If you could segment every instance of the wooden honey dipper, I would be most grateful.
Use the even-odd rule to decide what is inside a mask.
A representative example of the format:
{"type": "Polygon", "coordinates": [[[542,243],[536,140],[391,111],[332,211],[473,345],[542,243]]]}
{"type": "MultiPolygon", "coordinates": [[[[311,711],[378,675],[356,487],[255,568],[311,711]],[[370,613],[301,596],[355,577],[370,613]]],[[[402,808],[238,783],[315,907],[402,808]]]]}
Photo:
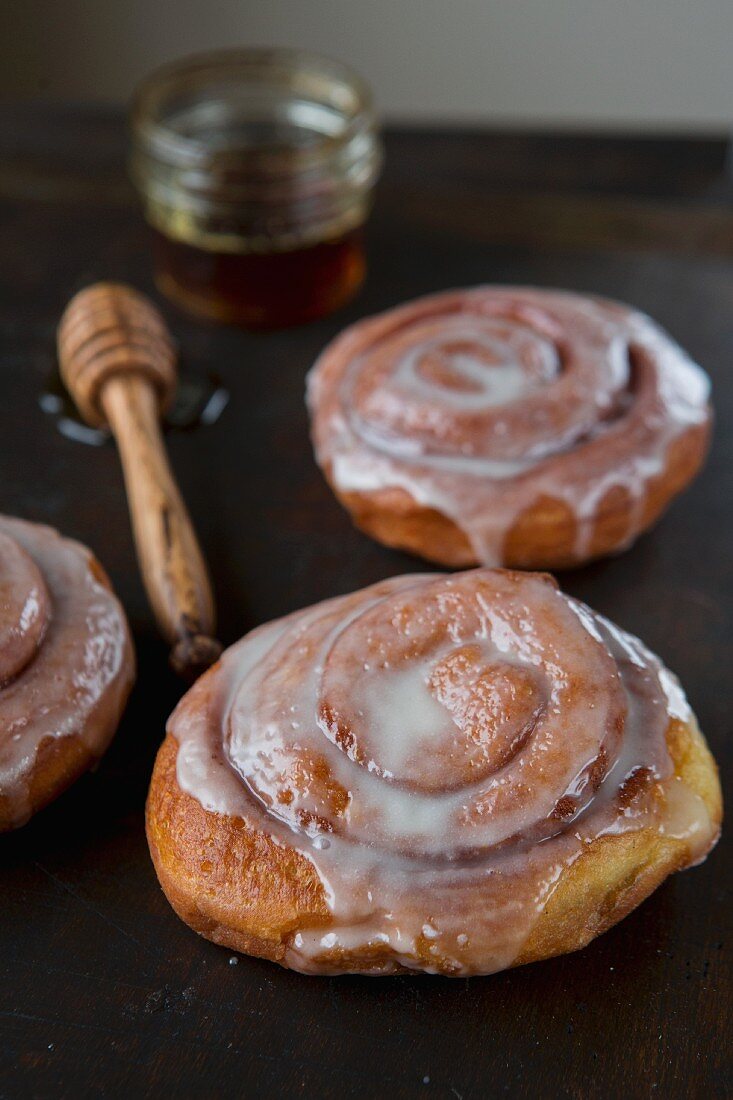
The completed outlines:
{"type": "Polygon", "coordinates": [[[159,417],[171,403],[176,384],[175,351],[163,318],[150,301],[129,286],[101,282],[85,288],[72,299],[62,317],[57,334],[61,375],[84,420],[94,427],[108,426],[115,438],[122,464],[137,554],[145,587],[159,628],[172,645],[171,664],[176,671],[192,680],[218,658],[222,647],[214,637],[215,611],[208,571],[188,513],[170,467],[160,429],[159,417]]]}

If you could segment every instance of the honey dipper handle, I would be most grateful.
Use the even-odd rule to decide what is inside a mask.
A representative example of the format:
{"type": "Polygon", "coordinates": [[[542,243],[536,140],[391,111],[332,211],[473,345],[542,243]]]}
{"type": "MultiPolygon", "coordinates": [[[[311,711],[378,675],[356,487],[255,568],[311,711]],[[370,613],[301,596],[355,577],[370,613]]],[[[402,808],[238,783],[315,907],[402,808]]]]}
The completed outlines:
{"type": "Polygon", "coordinates": [[[160,435],[156,394],[145,380],[133,376],[111,378],[102,389],[101,404],[117,442],[122,463],[133,530],[144,583],[159,627],[174,647],[170,658],[176,670],[191,677],[218,658],[221,646],[212,638],[215,619],[214,604],[206,566],[185,505],[172,474],[160,435]]]}
{"type": "Polygon", "coordinates": [[[172,644],[171,662],[175,670],[191,680],[216,660],[222,648],[213,636],[215,625],[214,603],[207,568],[185,505],[169,465],[159,425],[160,411],[172,394],[175,384],[175,355],[163,319],[145,297],[125,286],[101,283],[80,292],[67,307],[59,329],[59,358],[64,379],[82,414],[91,423],[108,424],[118,443],[137,553],[146,590],[159,628],[172,644]]]}

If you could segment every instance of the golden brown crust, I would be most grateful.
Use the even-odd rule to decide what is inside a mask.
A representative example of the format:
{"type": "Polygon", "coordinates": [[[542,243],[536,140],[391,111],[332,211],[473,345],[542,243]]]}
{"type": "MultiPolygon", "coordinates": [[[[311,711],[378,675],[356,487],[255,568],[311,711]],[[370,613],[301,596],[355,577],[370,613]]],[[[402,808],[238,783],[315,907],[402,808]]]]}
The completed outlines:
{"type": "MultiPolygon", "coordinates": [[[[670,503],[693,479],[703,464],[708,448],[710,429],[706,423],[690,428],[669,447],[663,470],[649,483],[643,509],[639,512],[632,496],[620,486],[612,487],[600,501],[593,522],[592,535],[583,543],[588,549],[578,550],[577,517],[564,502],[544,495],[518,515],[505,540],[502,561],[508,567],[530,569],[564,569],[610,554],[623,548],[656,522],[670,503]]],[[[324,464],[324,473],[334,493],[350,514],[356,526],[375,539],[391,547],[411,552],[437,564],[453,568],[467,568],[481,564],[466,535],[455,522],[437,510],[420,505],[404,488],[387,488],[370,491],[341,491],[333,477],[330,464],[324,464]]]]}
{"type": "MultiPolygon", "coordinates": [[[[176,775],[177,740],[169,733],[158,753],[147,803],[146,826],[151,853],[162,888],[175,911],[195,931],[219,944],[282,964],[290,938],[297,927],[328,926],[330,919],[322,887],[310,862],[296,851],[277,844],[242,821],[205,810],[197,800],[180,789],[176,775]]],[[[600,838],[590,843],[579,858],[566,869],[513,966],[580,949],[640,904],[669,874],[690,864],[691,852],[688,844],[648,827],[634,833],[600,838]]],[[[722,816],[722,801],[716,766],[694,719],[687,723],[673,721],[666,736],[676,776],[704,802],[713,824],[719,827],[722,816]]],[[[371,972],[380,957],[388,961],[391,949],[372,946],[361,952],[341,955],[338,968],[353,972],[371,972]]],[[[429,954],[427,942],[424,946],[424,963],[450,974],[452,966],[429,954]]],[[[404,969],[389,962],[391,972],[404,969]]]]}
{"type": "MultiPolygon", "coordinates": [[[[517,965],[580,949],[618,922],[647,898],[668,875],[690,865],[690,846],[684,841],[662,835],[657,829],[647,828],[636,833],[599,838],[566,870],[516,961],[517,965]]],[[[694,718],[688,723],[672,721],[666,737],[676,777],[703,800],[714,827],[719,829],[722,819],[722,798],[716,765],[694,718]]]]}
{"type": "MultiPolygon", "coordinates": [[[[99,708],[99,714],[95,716],[95,743],[102,751],[94,751],[80,736],[73,734],[57,737],[50,736],[43,739],[38,745],[32,767],[27,778],[26,810],[29,818],[52,802],[88,770],[96,765],[115,733],[134,680],[134,658],[130,638],[120,674],[119,706],[112,711],[99,708]]],[[[0,791],[0,833],[12,830],[22,823],[17,820],[16,809],[12,799],[0,791]]],[[[90,553],[88,566],[96,581],[112,592],[112,587],[106,572],[98,560],[90,553]]]]}
{"type": "Polygon", "coordinates": [[[328,924],[328,912],[321,884],[312,866],[299,852],[276,845],[271,838],[249,829],[242,820],[206,811],[196,799],[179,789],[176,776],[177,741],[169,734],[158,753],[147,803],[147,831],[153,862],[166,895],[180,917],[202,935],[226,946],[278,961],[283,957],[285,937],[303,921],[328,924]]]}
{"type": "MultiPolygon", "coordinates": [[[[47,738],[39,744],[29,784],[28,795],[29,816],[43,808],[69,787],[93,763],[87,747],[78,737],[72,735],[61,738],[47,738]]],[[[0,792],[0,832],[9,831],[17,826],[14,807],[10,799],[0,792]]]]}

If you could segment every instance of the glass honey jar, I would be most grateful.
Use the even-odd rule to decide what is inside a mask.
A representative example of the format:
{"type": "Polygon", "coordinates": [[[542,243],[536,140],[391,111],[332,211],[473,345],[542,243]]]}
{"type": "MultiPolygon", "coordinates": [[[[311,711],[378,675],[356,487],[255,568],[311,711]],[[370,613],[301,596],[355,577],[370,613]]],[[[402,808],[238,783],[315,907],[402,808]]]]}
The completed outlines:
{"type": "Polygon", "coordinates": [[[365,272],[363,228],[382,161],[382,151],[369,90],[362,80],[342,63],[298,50],[244,49],[195,56],[157,70],[138,90],[133,100],[131,172],[153,232],[156,281],[165,296],[197,315],[250,328],[278,328],[320,318],[349,300],[359,287],[365,272]]]}

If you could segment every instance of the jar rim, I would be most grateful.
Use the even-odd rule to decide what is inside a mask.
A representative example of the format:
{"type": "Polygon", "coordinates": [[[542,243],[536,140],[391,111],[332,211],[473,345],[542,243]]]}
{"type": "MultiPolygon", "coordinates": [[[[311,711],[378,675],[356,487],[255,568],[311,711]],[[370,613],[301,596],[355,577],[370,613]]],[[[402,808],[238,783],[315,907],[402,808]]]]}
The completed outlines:
{"type": "MultiPolygon", "coordinates": [[[[181,134],[165,122],[166,98],[190,81],[210,74],[212,78],[229,74],[233,77],[231,85],[256,85],[257,74],[279,69],[282,74],[302,72],[341,83],[353,98],[353,107],[339,111],[345,121],[344,128],[333,134],[313,131],[316,139],[303,149],[294,147],[289,151],[303,169],[317,166],[355,138],[364,128],[374,125],[374,110],[371,89],[365,80],[347,64],[323,54],[298,48],[280,47],[236,47],[192,54],[158,67],[138,85],[132,97],[130,115],[132,130],[156,157],[174,163],[200,164],[210,159],[212,152],[204,138],[181,134]]],[[[276,86],[274,81],[261,80],[262,86],[276,86]]],[[[202,79],[201,84],[205,99],[206,82],[202,79]]]]}

